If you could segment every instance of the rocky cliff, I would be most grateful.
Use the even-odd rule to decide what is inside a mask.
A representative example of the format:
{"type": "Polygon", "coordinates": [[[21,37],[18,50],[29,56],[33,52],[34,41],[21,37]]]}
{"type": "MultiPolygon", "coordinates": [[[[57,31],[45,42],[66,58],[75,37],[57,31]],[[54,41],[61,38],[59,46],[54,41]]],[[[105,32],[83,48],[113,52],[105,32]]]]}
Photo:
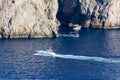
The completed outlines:
{"type": "Polygon", "coordinates": [[[84,27],[102,28],[112,28],[110,29],[116,28],[120,28],[120,1],[118,0],[59,0],[59,10],[57,16],[58,19],[60,20],[61,24],[65,25],[69,25],[70,23],[74,24],[78,24],[84,27]]]}
{"type": "Polygon", "coordinates": [[[56,36],[58,35],[57,31],[58,27],[57,22],[56,15],[58,8],[58,1],[56,0],[0,0],[0,37],[5,38],[34,38],[49,37],[56,36]]]}
{"type": "Polygon", "coordinates": [[[0,37],[3,38],[36,38],[58,36],[58,32],[57,32],[59,20],[62,25],[67,25],[71,24],[74,25],[79,25],[83,27],[104,28],[112,28],[110,29],[116,28],[120,28],[120,1],[118,0],[0,0],[0,37]],[[56,18],[57,15],[57,20],[56,18]]]}

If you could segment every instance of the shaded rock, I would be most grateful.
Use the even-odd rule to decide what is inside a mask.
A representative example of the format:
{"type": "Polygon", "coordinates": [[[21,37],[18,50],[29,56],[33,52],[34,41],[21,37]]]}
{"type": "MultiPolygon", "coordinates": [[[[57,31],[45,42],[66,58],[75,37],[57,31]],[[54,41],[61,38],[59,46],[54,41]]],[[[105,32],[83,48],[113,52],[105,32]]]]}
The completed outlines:
{"type": "Polygon", "coordinates": [[[86,27],[101,28],[107,29],[109,28],[113,29],[116,28],[120,28],[120,1],[118,0],[59,0],[59,7],[60,5],[59,10],[57,16],[57,17],[63,26],[64,25],[68,25],[69,23],[83,25],[81,26],[86,27]]]}

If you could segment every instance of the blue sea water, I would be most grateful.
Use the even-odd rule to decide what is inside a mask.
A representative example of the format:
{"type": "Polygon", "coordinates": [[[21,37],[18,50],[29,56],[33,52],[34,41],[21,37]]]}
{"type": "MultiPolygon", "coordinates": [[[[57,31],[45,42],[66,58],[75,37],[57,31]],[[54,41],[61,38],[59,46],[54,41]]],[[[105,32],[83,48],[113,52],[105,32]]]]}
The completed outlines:
{"type": "Polygon", "coordinates": [[[11,40],[5,39],[1,39],[0,42],[0,79],[43,79],[68,80],[120,80],[120,30],[108,30],[88,29],[83,29],[79,32],[80,36],[81,37],[70,37],[60,36],[59,38],[45,39],[9,39],[11,40]],[[47,56],[37,55],[33,55],[36,54],[36,50],[44,50],[48,49],[51,48],[55,53],[59,55],[58,57],[47,56]]]}

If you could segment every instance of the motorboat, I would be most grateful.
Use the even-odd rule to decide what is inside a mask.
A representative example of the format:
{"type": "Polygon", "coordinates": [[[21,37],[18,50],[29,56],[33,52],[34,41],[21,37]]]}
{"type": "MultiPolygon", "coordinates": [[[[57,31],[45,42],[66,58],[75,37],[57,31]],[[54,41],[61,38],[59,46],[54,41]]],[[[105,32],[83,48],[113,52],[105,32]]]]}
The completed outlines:
{"type": "Polygon", "coordinates": [[[53,56],[56,56],[55,52],[51,51],[53,50],[48,50],[48,53],[53,56]]]}
{"type": "Polygon", "coordinates": [[[52,51],[54,50],[49,49],[47,50],[38,50],[35,52],[46,54],[54,56],[56,56],[56,53],[52,51]]]}
{"type": "Polygon", "coordinates": [[[69,35],[72,37],[79,37],[79,33],[70,32],[69,35]]]}

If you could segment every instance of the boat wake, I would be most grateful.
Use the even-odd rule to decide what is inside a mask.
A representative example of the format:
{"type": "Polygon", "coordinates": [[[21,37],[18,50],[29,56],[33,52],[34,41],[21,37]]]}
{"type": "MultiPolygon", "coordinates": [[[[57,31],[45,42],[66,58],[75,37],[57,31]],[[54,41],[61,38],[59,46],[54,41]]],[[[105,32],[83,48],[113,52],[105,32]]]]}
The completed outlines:
{"type": "Polygon", "coordinates": [[[77,37],[75,38],[79,37],[79,35],[69,34],[59,34],[59,37],[77,37]]]}
{"type": "Polygon", "coordinates": [[[35,54],[32,55],[43,56],[52,56],[60,58],[69,59],[81,60],[92,61],[102,62],[111,63],[120,63],[120,58],[116,58],[118,59],[114,58],[107,58],[99,57],[85,56],[69,55],[65,55],[59,54],[52,55],[48,53],[48,50],[44,51],[45,50],[37,50],[35,54]]]}

